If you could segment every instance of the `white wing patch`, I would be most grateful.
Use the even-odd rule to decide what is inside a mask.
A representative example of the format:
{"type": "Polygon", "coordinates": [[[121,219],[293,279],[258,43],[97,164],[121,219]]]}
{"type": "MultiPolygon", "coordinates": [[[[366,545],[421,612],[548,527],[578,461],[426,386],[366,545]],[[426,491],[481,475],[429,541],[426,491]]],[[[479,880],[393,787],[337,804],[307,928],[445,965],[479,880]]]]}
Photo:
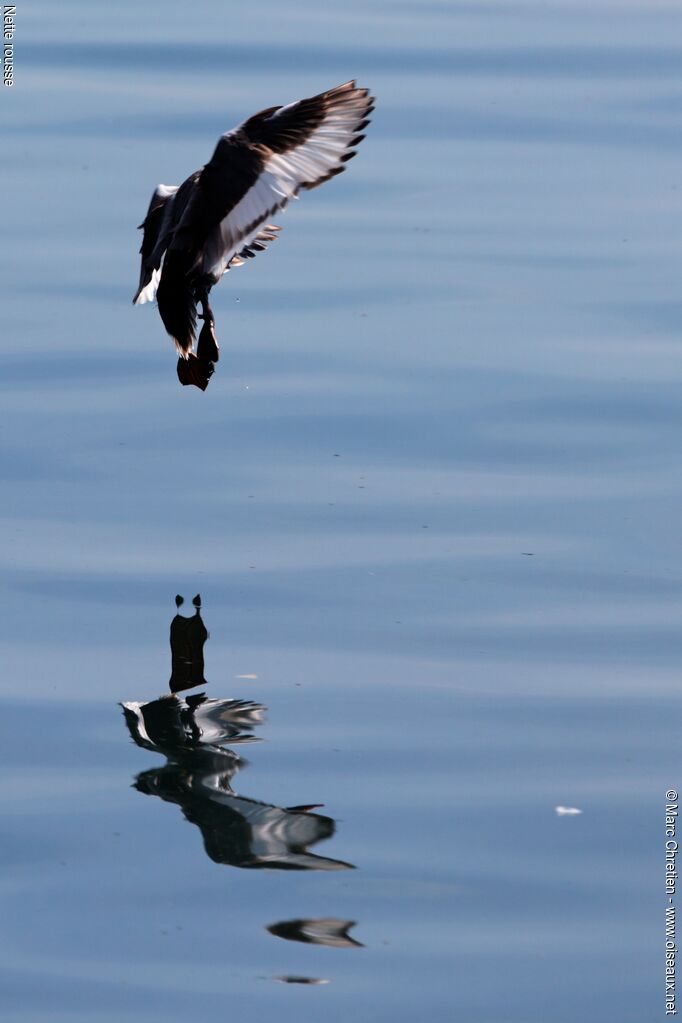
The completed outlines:
{"type": "Polygon", "coordinates": [[[207,239],[203,248],[202,271],[218,279],[229,267],[242,250],[255,240],[267,220],[286,205],[289,196],[281,190],[275,178],[265,170],[242,199],[234,207],[207,239]]]}
{"type": "Polygon", "coordinates": [[[142,270],[152,269],[151,279],[145,287],[140,289],[134,300],[134,305],[139,305],[154,301],[161,276],[161,267],[169,233],[172,227],[174,212],[174,200],[180,186],[159,184],[154,191],[145,224],[154,208],[162,202],[164,207],[161,219],[157,229],[152,250],[147,255],[145,260],[143,256],[142,270]]]}
{"type": "Polygon", "coordinates": [[[161,276],[161,269],[153,269],[151,281],[139,293],[134,304],[139,305],[154,301],[161,276]]]}
{"type": "MultiPolygon", "coordinates": [[[[312,132],[305,142],[282,153],[271,152],[258,179],[207,240],[204,247],[202,270],[218,279],[230,266],[239,265],[240,253],[256,241],[265,222],[286,206],[290,199],[296,198],[301,188],[312,188],[340,172],[348,159],[353,155],[352,148],[360,139],[356,136],[366,117],[372,101],[363,90],[340,90],[337,98],[331,99],[329,109],[319,127],[312,132]]],[[[283,107],[272,115],[273,124],[289,108],[283,107]]]]}

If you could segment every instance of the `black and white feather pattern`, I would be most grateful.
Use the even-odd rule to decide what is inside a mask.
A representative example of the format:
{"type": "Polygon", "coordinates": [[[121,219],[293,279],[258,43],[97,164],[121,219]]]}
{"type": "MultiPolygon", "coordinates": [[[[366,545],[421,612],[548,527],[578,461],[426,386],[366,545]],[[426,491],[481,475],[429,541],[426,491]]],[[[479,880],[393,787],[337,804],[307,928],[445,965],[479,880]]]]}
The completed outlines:
{"type": "Polygon", "coordinates": [[[178,187],[160,185],[154,192],[144,224],[140,284],[133,302],[140,304],[158,299],[160,316],[182,355],[187,356],[194,344],[197,292],[216,283],[226,271],[247,261],[277,237],[278,228],[269,221],[304,189],[312,189],[343,171],[362,138],[374,104],[369,92],[350,81],[321,94],[287,105],[265,109],[220,138],[210,161],[178,187]]]}

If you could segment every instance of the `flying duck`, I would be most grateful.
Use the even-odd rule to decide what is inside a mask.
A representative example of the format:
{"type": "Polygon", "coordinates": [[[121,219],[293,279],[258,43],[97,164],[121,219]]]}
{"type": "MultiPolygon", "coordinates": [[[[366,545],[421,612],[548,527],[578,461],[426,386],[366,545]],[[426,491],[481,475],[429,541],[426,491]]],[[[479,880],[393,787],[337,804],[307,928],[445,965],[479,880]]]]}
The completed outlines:
{"type": "Polygon", "coordinates": [[[284,106],[274,106],[261,111],[221,137],[209,162],[186,179],[181,186],[157,185],[142,225],[140,284],[133,300],[135,305],[157,300],[160,315],[179,352],[177,374],[182,384],[193,384],[205,390],[219,355],[208,293],[224,273],[264,250],[281,229],[269,222],[302,189],[312,189],[343,171],[362,138],[374,103],[369,91],[350,81],[318,95],[284,106]],[[195,355],[194,349],[197,314],[203,322],[195,355]]]}

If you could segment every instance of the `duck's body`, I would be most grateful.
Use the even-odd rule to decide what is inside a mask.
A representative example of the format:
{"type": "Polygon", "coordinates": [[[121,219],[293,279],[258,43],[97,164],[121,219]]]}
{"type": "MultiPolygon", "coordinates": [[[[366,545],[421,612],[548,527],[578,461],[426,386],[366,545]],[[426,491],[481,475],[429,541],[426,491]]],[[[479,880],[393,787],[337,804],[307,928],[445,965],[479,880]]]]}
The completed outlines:
{"type": "Polygon", "coordinates": [[[318,95],[292,104],[263,110],[220,138],[210,161],[179,186],[157,185],[143,224],[142,260],[139,286],[133,302],[140,304],[158,299],[159,313],[180,354],[178,373],[183,383],[194,383],[205,389],[219,353],[213,330],[213,314],[208,302],[209,291],[226,271],[263,250],[280,229],[268,222],[302,189],[311,189],[343,171],[345,164],[354,154],[373,107],[373,98],[352,81],[318,95]],[[197,354],[193,356],[198,302],[204,324],[199,339],[197,354]]]}

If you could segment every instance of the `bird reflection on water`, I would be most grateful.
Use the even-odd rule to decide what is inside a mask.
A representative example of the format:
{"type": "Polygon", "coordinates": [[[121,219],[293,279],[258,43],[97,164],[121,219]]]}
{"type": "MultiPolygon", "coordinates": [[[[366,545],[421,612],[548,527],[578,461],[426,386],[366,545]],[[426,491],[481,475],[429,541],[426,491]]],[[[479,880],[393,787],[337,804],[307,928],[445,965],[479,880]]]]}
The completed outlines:
{"type": "Polygon", "coordinates": [[[355,948],[364,947],[362,943],[353,938],[348,932],[355,925],[355,921],[342,920],[334,918],[320,918],[318,919],[299,919],[284,921],[269,925],[267,929],[271,934],[287,940],[339,948],[355,948]]]}
{"type": "Polygon", "coordinates": [[[139,773],[133,786],[139,791],[179,805],[186,819],[201,829],[206,853],[214,862],[245,868],[258,868],[338,870],[351,868],[351,864],[309,853],[309,847],[334,835],[335,825],[331,818],[310,812],[304,807],[284,808],[238,795],[232,788],[232,777],[248,763],[224,745],[259,741],[247,730],[260,723],[265,709],[261,704],[237,700],[209,700],[203,693],[189,698],[166,697],[144,704],[130,702],[122,704],[131,738],[141,747],[165,755],[166,765],[139,773]]]}
{"type": "Polygon", "coordinates": [[[192,602],[196,612],[191,619],[180,614],[179,610],[185,599],[180,595],[176,596],[175,601],[178,612],[171,622],[170,637],[172,660],[172,672],[169,686],[172,693],[207,684],[204,675],[204,662],[203,647],[209,635],[201,617],[201,597],[197,593],[192,602]]]}
{"type": "MultiPolygon", "coordinates": [[[[266,707],[256,702],[233,699],[210,699],[203,693],[182,698],[174,691],[206,682],[203,677],[203,646],[208,634],[200,616],[201,599],[198,595],[193,602],[196,610],[193,618],[175,617],[171,626],[173,672],[170,682],[172,694],[147,703],[127,702],[121,704],[130,735],[138,746],[166,757],[165,765],[139,773],[133,785],[139,792],[179,805],[186,819],[201,829],[205,851],[214,862],[244,868],[274,868],[284,870],[351,870],[352,864],[308,852],[310,847],[334,835],[335,821],[313,811],[319,803],[285,808],[238,795],[232,788],[233,777],[248,764],[230,746],[261,741],[252,732],[263,720],[266,707]]],[[[175,605],[183,604],[179,596],[175,605]]]]}

